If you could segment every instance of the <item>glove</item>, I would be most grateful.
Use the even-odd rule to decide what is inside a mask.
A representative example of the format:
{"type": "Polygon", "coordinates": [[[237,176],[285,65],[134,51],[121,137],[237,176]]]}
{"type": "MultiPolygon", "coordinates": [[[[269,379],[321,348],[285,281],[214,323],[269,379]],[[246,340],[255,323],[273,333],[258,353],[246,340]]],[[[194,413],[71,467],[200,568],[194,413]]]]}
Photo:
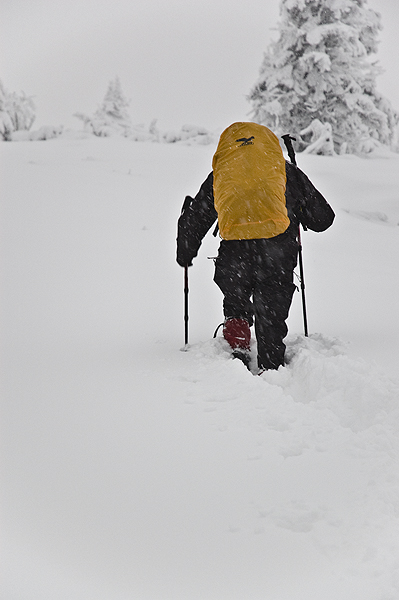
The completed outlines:
{"type": "Polygon", "coordinates": [[[177,263],[182,267],[189,267],[193,265],[192,260],[193,259],[186,259],[185,257],[177,256],[177,263]]]}
{"type": "Polygon", "coordinates": [[[182,236],[177,239],[177,254],[176,259],[178,264],[183,267],[192,266],[192,262],[195,255],[196,257],[196,252],[190,246],[189,242],[182,236]]]}

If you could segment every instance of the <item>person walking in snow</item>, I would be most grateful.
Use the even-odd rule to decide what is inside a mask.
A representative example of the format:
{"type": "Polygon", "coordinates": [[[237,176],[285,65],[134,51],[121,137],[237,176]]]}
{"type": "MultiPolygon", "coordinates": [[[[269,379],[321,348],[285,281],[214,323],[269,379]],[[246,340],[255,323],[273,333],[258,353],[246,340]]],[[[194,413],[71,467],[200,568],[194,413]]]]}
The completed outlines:
{"type": "Polygon", "coordinates": [[[285,160],[277,136],[266,127],[249,121],[231,124],[222,134],[212,163],[213,169],[194,198],[186,197],[178,223],[177,248],[177,263],[183,267],[190,266],[197,255],[203,238],[217,219],[222,240],[216,260],[214,280],[224,294],[223,307],[224,317],[223,334],[230,346],[234,357],[241,359],[249,369],[251,328],[255,321],[258,370],[278,369],[284,362],[285,348],[284,339],[289,331],[286,324],[294,290],[293,273],[297,263],[299,224],[316,232],[324,231],[332,225],[335,216],[332,209],[322,195],[299,168],[285,160]]]}

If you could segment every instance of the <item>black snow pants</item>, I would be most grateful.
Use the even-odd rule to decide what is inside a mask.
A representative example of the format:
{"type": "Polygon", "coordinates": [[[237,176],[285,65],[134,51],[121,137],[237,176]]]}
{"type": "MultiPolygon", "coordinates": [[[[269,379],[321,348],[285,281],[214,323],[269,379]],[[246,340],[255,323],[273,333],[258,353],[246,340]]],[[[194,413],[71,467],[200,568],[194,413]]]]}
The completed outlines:
{"type": "Polygon", "coordinates": [[[285,345],[283,341],[288,331],[285,321],[287,319],[295,286],[293,282],[293,271],[297,263],[298,246],[296,236],[289,231],[270,239],[263,239],[222,241],[215,264],[215,273],[214,280],[224,295],[223,308],[225,318],[245,318],[251,326],[255,316],[255,329],[258,351],[258,368],[275,369],[284,364],[285,345]]]}

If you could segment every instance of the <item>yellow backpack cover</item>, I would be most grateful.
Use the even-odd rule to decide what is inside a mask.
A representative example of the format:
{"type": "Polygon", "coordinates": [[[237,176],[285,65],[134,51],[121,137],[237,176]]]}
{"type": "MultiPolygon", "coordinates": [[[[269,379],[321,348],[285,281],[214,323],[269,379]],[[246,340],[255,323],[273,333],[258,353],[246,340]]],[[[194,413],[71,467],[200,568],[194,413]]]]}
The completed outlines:
{"type": "Polygon", "coordinates": [[[285,161],[277,136],[265,126],[249,122],[239,122],[231,125],[222,133],[212,162],[214,182],[213,187],[215,208],[218,214],[219,229],[221,237],[226,240],[272,238],[284,232],[290,223],[287,213],[285,197],[286,176],[285,161]]]}

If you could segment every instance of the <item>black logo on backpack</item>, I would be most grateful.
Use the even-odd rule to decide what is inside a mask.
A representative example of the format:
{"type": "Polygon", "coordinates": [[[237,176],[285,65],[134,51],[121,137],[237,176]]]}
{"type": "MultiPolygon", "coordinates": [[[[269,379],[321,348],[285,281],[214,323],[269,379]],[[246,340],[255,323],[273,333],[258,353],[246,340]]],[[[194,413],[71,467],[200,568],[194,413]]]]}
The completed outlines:
{"type": "Polygon", "coordinates": [[[252,140],[255,139],[254,136],[252,136],[248,138],[243,138],[237,139],[236,142],[243,142],[240,144],[240,148],[242,146],[253,145],[253,144],[252,140]]]}

